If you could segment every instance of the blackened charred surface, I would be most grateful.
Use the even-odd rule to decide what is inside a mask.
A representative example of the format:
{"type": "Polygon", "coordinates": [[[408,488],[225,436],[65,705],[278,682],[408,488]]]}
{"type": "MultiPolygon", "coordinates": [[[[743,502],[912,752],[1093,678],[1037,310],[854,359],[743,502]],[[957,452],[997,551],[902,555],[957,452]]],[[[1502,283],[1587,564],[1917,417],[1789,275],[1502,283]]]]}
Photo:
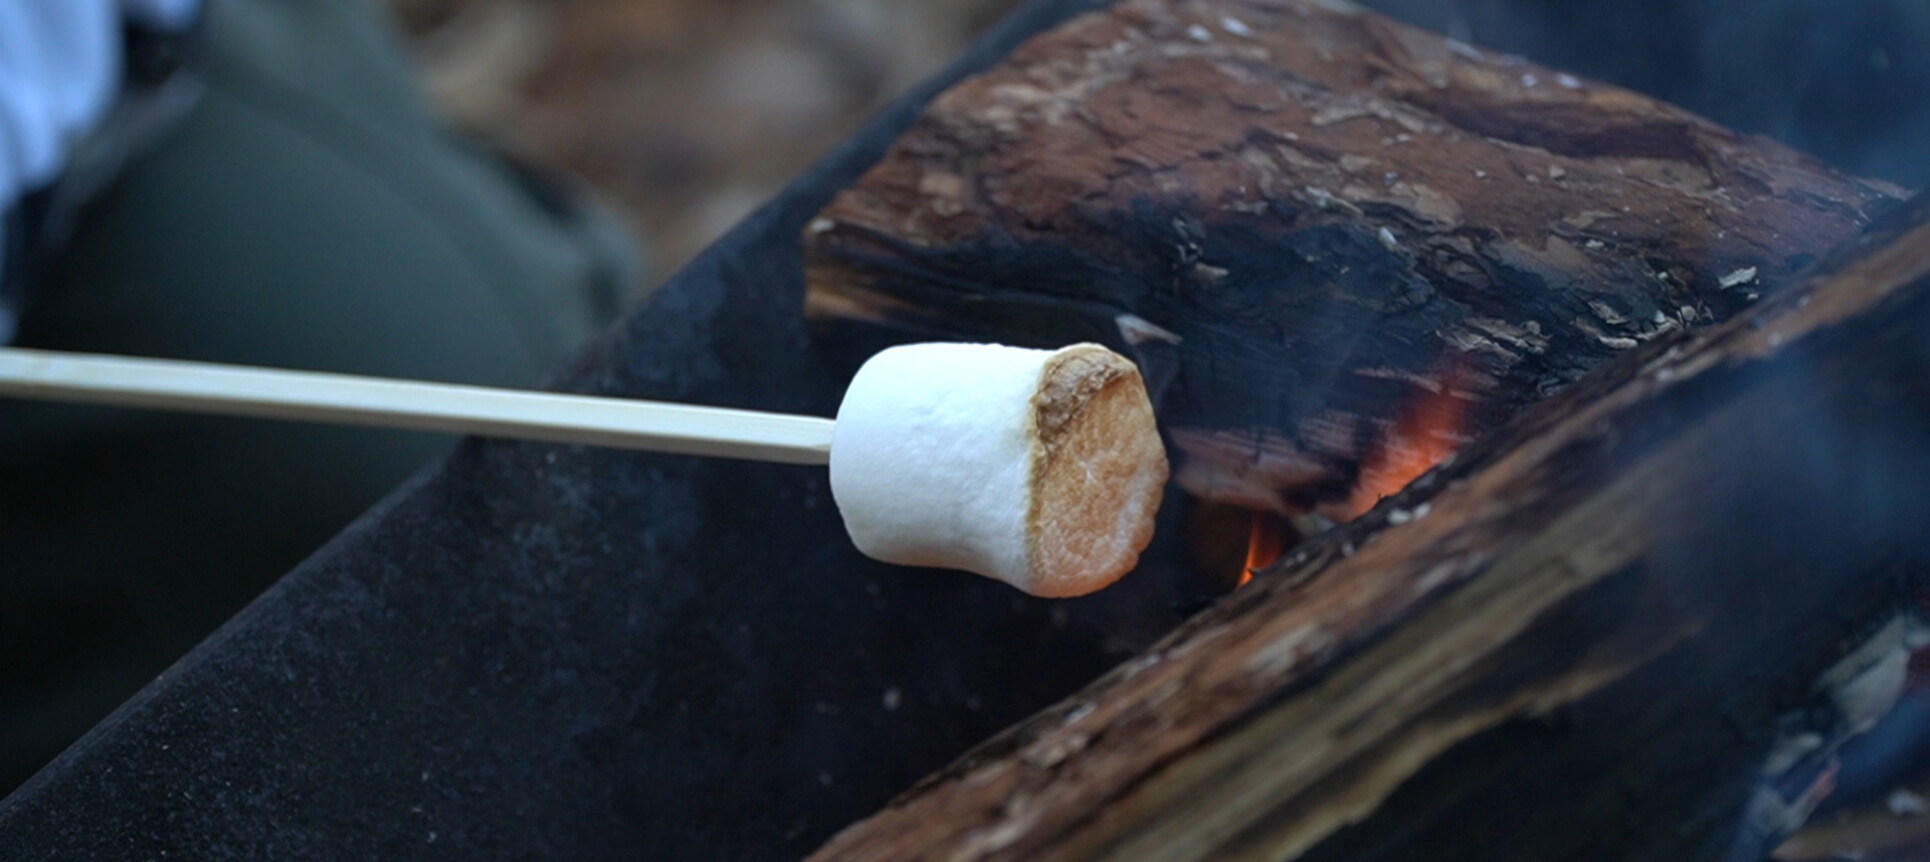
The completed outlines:
{"type": "Polygon", "coordinates": [[[1919,527],[1930,518],[1930,343],[1930,198],[1919,198],[1871,230],[1872,242],[1722,328],[1671,336],[1535,408],[1363,517],[1309,543],[1145,655],[1000,739],[906,800],[837,836],[822,858],[1030,858],[1379,858],[1759,859],[1802,819],[1846,734],[1884,711],[1887,675],[1837,675],[1862,643],[1908,616],[1921,638],[1930,541],[1919,527]],[[1042,770],[1028,757],[1076,741],[1079,758],[1042,770]]]}
{"type": "Polygon", "coordinates": [[[1200,496],[1264,508],[1335,496],[1371,454],[1399,435],[1400,412],[1421,394],[1453,390],[1472,436],[1656,336],[1728,318],[1791,277],[1800,263],[1852,235],[1896,190],[1852,179],[1767,141],[1746,140],[1686,112],[1628,92],[1459,45],[1381,18],[1292,0],[1130,0],[1033,40],[1005,64],[946,93],[860,184],[839,196],[804,233],[812,314],[821,320],[860,319],[928,336],[1058,343],[1100,335],[1124,348],[1111,319],[1129,313],[1180,336],[1179,348],[1141,351],[1150,378],[1171,378],[1160,411],[1181,452],[1178,482],[1200,496]]]}
{"type": "MultiPolygon", "coordinates": [[[[1354,470],[1398,411],[1422,390],[1463,389],[1469,405],[1464,432],[1475,437],[1626,349],[1603,344],[1604,323],[1573,324],[1573,320],[1652,320],[1672,300],[1579,285],[1576,276],[1500,253],[1466,266],[1465,243],[1447,240],[1411,249],[1390,247],[1369,224],[1327,220],[1285,232],[1278,221],[1236,216],[1188,222],[1202,208],[1196,201],[1160,204],[1141,198],[1128,212],[1091,214],[1093,233],[1114,238],[1131,253],[1106,258],[1050,239],[1019,240],[1009,233],[930,250],[853,227],[870,251],[850,254],[870,290],[908,304],[889,323],[929,335],[1050,345],[1084,339],[1104,341],[1140,360],[1150,378],[1173,381],[1159,390],[1162,423],[1172,428],[1248,430],[1280,435],[1327,471],[1326,478],[1274,489],[1286,509],[1346,497],[1354,470]],[[1112,321],[1126,312],[1155,322],[1181,336],[1180,344],[1128,344],[1112,321]]],[[[1622,284],[1649,280],[1628,272],[1622,284]]]]}
{"type": "MultiPolygon", "coordinates": [[[[1523,858],[1605,859],[1761,859],[1785,834],[1747,819],[1746,802],[1767,783],[1793,798],[1809,788],[1816,774],[1760,775],[1768,751],[1781,735],[1807,732],[1840,744],[1840,718],[1817,683],[1826,668],[1885,622],[1904,612],[1930,581],[1930,547],[1919,527],[1930,514],[1930,454],[1922,447],[1921,430],[1930,426],[1930,353],[1890,316],[1930,321],[1930,296],[1917,289],[1914,301],[1871,311],[1862,325],[1826,333],[1774,366],[1702,375],[1672,401],[1709,404],[1708,390],[1754,389],[1738,413],[1696,433],[1718,435],[1723,453],[1682,469],[1708,471],[1647,517],[1657,530],[1655,553],[1621,579],[1651,595],[1628,625],[1675,625],[1693,633],[1651,663],[1552,718],[1515,720],[1465,742],[1410,779],[1369,818],[1338,833],[1302,859],[1488,859],[1498,845],[1523,858]],[[1567,814],[1556,819],[1543,812],[1551,799],[1567,814]],[[1643,836],[1626,842],[1602,841],[1604,835],[1643,836]]],[[[1643,460],[1652,446],[1708,421],[1694,409],[1654,413],[1619,435],[1617,461],[1643,460]]],[[[1565,614],[1596,615],[1614,607],[1582,593],[1565,614]]],[[[1565,638],[1588,633],[1588,627],[1565,622],[1554,630],[1565,638]]]]}
{"type": "MultiPolygon", "coordinates": [[[[1027,242],[1001,231],[957,247],[931,252],[882,232],[854,227],[844,248],[864,275],[850,284],[864,304],[876,296],[889,308],[889,328],[898,334],[882,336],[902,341],[906,334],[991,339],[1020,346],[1057,347],[1079,338],[1118,345],[1121,338],[1111,319],[1121,310],[1120,295],[1135,295],[1147,289],[1137,272],[1077,248],[1027,242]]],[[[816,323],[824,333],[850,319],[874,323],[866,312],[828,314],[816,323]]],[[[835,342],[846,336],[843,329],[817,340],[835,342]]]]}

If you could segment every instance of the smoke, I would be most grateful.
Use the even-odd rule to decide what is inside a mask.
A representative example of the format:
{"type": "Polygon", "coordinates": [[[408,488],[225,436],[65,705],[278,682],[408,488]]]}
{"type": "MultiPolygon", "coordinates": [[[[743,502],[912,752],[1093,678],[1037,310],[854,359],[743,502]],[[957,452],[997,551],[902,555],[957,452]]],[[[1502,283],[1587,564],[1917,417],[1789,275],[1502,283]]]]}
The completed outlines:
{"type": "Polygon", "coordinates": [[[1885,179],[1916,189],[1930,184],[1930,161],[1920,157],[1930,136],[1930,5],[1917,0],[1610,0],[1576,4],[1567,0],[1365,0],[1366,6],[1465,41],[1638,90],[1686,107],[1739,131],[1769,135],[1851,173],[1885,179]]]}

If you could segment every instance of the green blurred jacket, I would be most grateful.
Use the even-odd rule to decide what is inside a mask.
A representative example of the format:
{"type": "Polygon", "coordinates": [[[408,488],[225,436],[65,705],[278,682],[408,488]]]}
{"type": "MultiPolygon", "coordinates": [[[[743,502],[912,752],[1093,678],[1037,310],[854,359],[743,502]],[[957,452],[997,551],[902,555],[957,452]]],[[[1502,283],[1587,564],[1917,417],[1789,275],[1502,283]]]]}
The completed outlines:
{"type": "MultiPolygon", "coordinates": [[[[83,210],[69,239],[35,280],[15,344],[28,347],[179,358],[501,385],[534,385],[549,366],[614,315],[636,272],[624,227],[440,127],[415,91],[400,46],[365,0],[210,0],[201,23],[199,72],[206,84],[194,106],[83,210]]],[[[435,436],[0,401],[0,795],[11,789],[370,504],[450,444],[435,436]]]]}

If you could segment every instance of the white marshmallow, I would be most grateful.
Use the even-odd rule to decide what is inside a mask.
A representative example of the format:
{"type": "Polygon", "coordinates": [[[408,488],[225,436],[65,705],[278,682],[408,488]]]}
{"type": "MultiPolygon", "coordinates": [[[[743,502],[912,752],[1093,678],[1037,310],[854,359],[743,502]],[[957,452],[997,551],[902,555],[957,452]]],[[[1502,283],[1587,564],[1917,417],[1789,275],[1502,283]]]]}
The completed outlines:
{"type": "Polygon", "coordinates": [[[1082,595],[1108,586],[1131,569],[1150,540],[1168,469],[1145,387],[1133,363],[1097,344],[1080,344],[1053,351],[980,344],[937,343],[893,347],[872,357],[856,374],[841,405],[834,427],[829,470],[832,492],[855,545],[869,557],[897,564],[962,569],[995,578],[1036,596],[1059,597],[1082,595]]]}

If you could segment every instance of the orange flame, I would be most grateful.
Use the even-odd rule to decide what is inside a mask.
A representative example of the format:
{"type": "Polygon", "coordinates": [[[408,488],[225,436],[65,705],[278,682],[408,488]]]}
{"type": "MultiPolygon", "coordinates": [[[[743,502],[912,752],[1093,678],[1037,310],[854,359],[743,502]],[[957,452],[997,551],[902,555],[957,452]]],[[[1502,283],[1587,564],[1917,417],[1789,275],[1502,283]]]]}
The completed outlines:
{"type": "MultiPolygon", "coordinates": [[[[1351,519],[1369,511],[1385,497],[1398,492],[1461,448],[1466,441],[1466,411],[1470,402],[1460,389],[1468,371],[1460,361],[1450,359],[1438,377],[1439,387],[1426,389],[1413,399],[1362,462],[1352,494],[1341,503],[1319,507],[1328,518],[1351,519]]],[[[1279,513],[1258,509],[1247,509],[1249,525],[1246,557],[1235,588],[1244,587],[1253,580],[1256,572],[1277,562],[1285,552],[1289,537],[1298,535],[1279,513]]]]}
{"type": "Polygon", "coordinates": [[[1252,509],[1249,513],[1250,526],[1248,547],[1245,562],[1236,588],[1246,586],[1253,578],[1256,570],[1265,568],[1278,560],[1284,552],[1285,535],[1277,515],[1252,509]]]}
{"type": "Polygon", "coordinates": [[[1459,449],[1463,442],[1466,401],[1451,392],[1463,376],[1458,363],[1439,376],[1442,384],[1439,390],[1426,391],[1411,404],[1362,465],[1353,495],[1345,504],[1345,517],[1356,517],[1369,510],[1383,498],[1396,493],[1459,449]]]}

